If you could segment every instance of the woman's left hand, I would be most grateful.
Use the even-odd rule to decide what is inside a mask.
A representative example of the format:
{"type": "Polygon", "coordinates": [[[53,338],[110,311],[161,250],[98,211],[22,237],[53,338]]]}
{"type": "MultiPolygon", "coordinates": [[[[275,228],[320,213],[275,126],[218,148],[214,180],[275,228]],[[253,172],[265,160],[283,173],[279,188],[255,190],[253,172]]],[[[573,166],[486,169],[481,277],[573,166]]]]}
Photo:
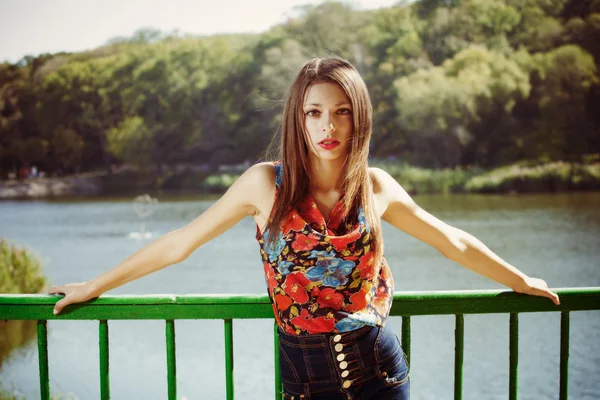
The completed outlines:
{"type": "Polygon", "coordinates": [[[530,295],[546,297],[552,300],[556,305],[560,305],[560,300],[557,294],[553,292],[549,289],[547,284],[544,280],[537,278],[527,277],[525,280],[526,285],[522,288],[517,288],[513,291],[520,293],[524,293],[530,295]]]}

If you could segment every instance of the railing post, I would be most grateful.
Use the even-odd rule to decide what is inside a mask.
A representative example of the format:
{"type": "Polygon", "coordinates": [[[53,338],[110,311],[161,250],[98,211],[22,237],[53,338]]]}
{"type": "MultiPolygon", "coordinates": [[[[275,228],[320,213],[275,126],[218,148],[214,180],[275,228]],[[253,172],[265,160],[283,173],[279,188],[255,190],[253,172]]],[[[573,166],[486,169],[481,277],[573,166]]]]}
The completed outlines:
{"type": "Polygon", "coordinates": [[[49,374],[48,361],[47,325],[47,320],[37,320],[37,331],[38,351],[39,367],[40,389],[40,398],[43,400],[50,400],[49,374]]]}
{"type": "Polygon", "coordinates": [[[109,369],[109,340],[107,320],[100,320],[99,325],[99,347],[100,369],[100,383],[101,399],[106,400],[110,399],[109,369]]]}
{"type": "Polygon", "coordinates": [[[509,400],[517,400],[518,396],[518,313],[510,313],[509,340],[509,400]]]}
{"type": "Polygon", "coordinates": [[[279,344],[278,325],[275,321],[274,328],[274,367],[275,375],[275,400],[282,400],[282,385],[280,373],[280,367],[279,344]]]}
{"type": "Polygon", "coordinates": [[[410,366],[411,350],[410,348],[411,344],[411,316],[402,316],[402,337],[401,339],[402,343],[402,347],[407,359],[407,362],[410,366]]]}
{"type": "Polygon", "coordinates": [[[568,400],[568,369],[569,353],[570,331],[570,313],[567,311],[561,313],[561,332],[560,355],[560,379],[559,400],[568,400]]]}
{"type": "Polygon", "coordinates": [[[167,368],[168,390],[168,400],[176,400],[177,396],[176,371],[175,334],[175,329],[174,320],[168,319],[166,322],[166,338],[167,360],[167,368]]]}
{"type": "Polygon", "coordinates": [[[460,314],[456,314],[455,339],[455,355],[454,388],[454,400],[462,400],[463,373],[464,351],[464,315],[460,314]]]}
{"type": "Polygon", "coordinates": [[[225,319],[224,322],[225,355],[226,377],[226,398],[229,400],[234,400],[234,378],[233,374],[234,370],[233,338],[232,319],[225,319]]]}

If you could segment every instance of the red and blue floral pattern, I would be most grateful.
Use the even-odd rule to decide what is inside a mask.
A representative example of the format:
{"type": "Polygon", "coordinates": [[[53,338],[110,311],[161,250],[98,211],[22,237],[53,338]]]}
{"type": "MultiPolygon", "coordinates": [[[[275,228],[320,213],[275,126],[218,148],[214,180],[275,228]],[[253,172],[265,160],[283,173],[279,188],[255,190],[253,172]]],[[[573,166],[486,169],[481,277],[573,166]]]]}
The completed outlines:
{"type": "MultiPolygon", "coordinates": [[[[393,278],[384,257],[378,265],[374,264],[370,230],[361,207],[356,222],[347,221],[346,214],[341,199],[333,208],[327,222],[312,197],[308,194],[304,201],[295,209],[289,211],[273,246],[267,246],[266,241],[269,231],[262,235],[257,225],[257,237],[263,262],[266,282],[277,322],[282,330],[294,334],[309,334],[350,331],[366,325],[384,325],[391,306],[393,291],[393,278]]],[[[281,184],[281,163],[276,161],[277,177],[277,189],[281,184]]]]}

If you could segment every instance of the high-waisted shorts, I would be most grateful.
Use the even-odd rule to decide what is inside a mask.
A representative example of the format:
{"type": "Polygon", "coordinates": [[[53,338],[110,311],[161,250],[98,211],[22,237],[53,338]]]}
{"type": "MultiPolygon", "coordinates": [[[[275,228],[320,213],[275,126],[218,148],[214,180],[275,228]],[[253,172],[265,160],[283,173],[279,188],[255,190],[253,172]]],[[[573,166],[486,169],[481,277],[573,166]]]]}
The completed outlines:
{"type": "Polygon", "coordinates": [[[357,330],[336,334],[292,335],[279,331],[280,344],[279,348],[280,360],[280,371],[285,399],[304,400],[330,400],[341,399],[364,400],[370,399],[387,400],[409,400],[409,367],[398,337],[387,328],[367,326],[357,330]]]}

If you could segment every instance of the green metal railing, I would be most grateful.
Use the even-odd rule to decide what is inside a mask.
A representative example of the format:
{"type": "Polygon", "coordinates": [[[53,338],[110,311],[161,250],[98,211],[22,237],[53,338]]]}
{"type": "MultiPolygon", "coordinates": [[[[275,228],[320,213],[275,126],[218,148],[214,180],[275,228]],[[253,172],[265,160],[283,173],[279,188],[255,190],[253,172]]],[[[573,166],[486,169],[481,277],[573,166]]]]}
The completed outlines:
{"type": "MultiPolygon", "coordinates": [[[[50,399],[47,338],[47,320],[99,320],[100,389],[102,399],[110,399],[108,320],[160,319],[166,321],[166,334],[168,398],[176,400],[175,319],[224,319],[226,399],[234,399],[233,319],[273,318],[273,312],[267,295],[228,296],[224,295],[185,296],[104,296],[89,302],[68,306],[58,317],[51,313],[58,297],[49,295],[0,295],[0,320],[37,320],[37,329],[41,399],[50,399]]],[[[518,314],[525,312],[561,312],[560,375],[560,400],[566,400],[568,396],[569,320],[571,311],[600,310],[600,287],[579,288],[556,289],[562,304],[556,307],[549,299],[518,294],[510,291],[454,291],[432,292],[405,292],[395,293],[391,316],[402,316],[402,345],[410,363],[411,343],[411,317],[427,315],[455,315],[455,348],[454,399],[462,399],[463,388],[464,314],[509,313],[509,400],[516,400],[518,385],[518,314]]],[[[275,366],[275,399],[281,399],[281,382],[278,371],[278,335],[274,332],[275,366]]]]}

